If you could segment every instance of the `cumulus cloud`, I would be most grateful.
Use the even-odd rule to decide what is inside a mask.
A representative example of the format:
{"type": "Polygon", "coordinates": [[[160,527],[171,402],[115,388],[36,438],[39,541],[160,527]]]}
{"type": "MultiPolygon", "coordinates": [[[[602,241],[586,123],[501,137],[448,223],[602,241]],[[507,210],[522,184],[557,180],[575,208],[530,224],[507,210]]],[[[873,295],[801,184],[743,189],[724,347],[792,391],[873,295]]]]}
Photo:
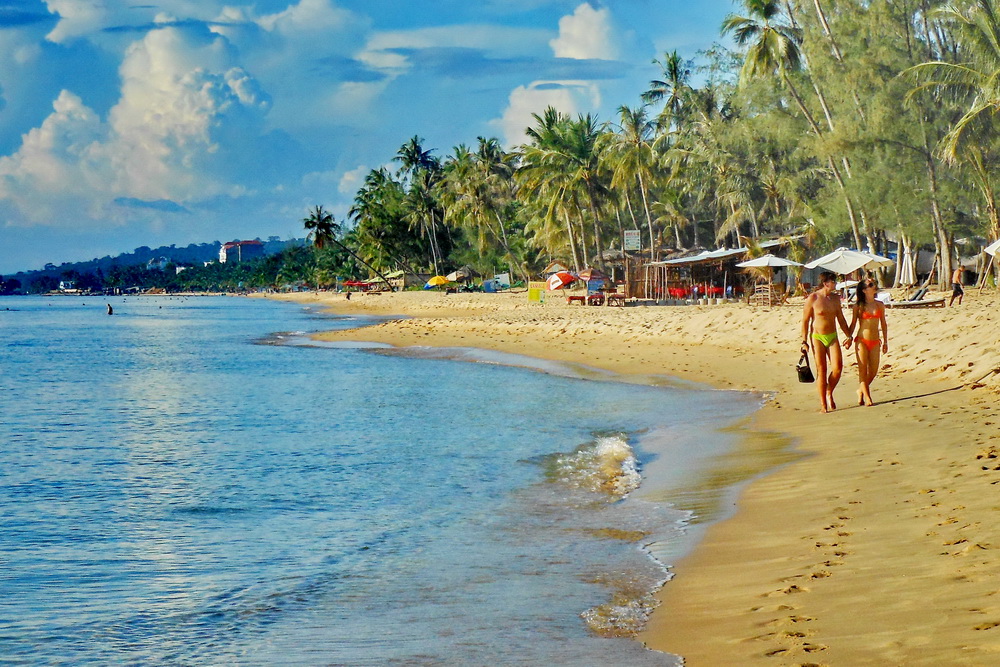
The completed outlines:
{"type": "Polygon", "coordinates": [[[57,43],[64,43],[89,34],[105,26],[109,15],[103,3],[77,0],[46,0],[46,5],[51,13],[59,17],[58,23],[47,36],[48,40],[57,43]]]}
{"type": "MultiPolygon", "coordinates": [[[[104,121],[76,95],[64,90],[53,105],[53,112],[37,127],[26,134],[18,151],[0,159],[0,198],[14,205],[22,222],[61,225],[71,220],[82,224],[81,208],[95,221],[115,221],[122,218],[120,202],[161,202],[155,209],[163,212],[171,209],[162,202],[181,202],[237,192],[239,187],[230,182],[219,165],[220,136],[243,134],[251,146],[269,102],[250,75],[233,64],[232,54],[223,39],[206,33],[170,28],[150,32],[129,48],[120,70],[122,82],[121,96],[104,121]]],[[[237,142],[224,142],[226,154],[237,142]]]]}
{"type": "Polygon", "coordinates": [[[508,105],[500,119],[491,122],[492,126],[501,132],[508,146],[523,144],[527,139],[525,130],[534,123],[533,114],[540,114],[545,108],[550,106],[565,114],[574,115],[596,107],[600,104],[600,91],[597,85],[587,82],[547,82],[537,81],[527,86],[520,86],[511,92],[508,105]]]}
{"type": "Polygon", "coordinates": [[[344,173],[338,185],[338,191],[343,194],[353,195],[359,190],[366,177],[371,170],[366,165],[360,165],[355,168],[344,173]]]}
{"type": "Polygon", "coordinates": [[[540,114],[545,108],[550,106],[565,114],[572,115],[593,110],[601,104],[601,89],[593,80],[608,77],[607,72],[592,64],[612,60],[618,56],[617,42],[608,8],[597,9],[585,3],[578,6],[573,14],[559,18],[559,35],[548,42],[557,62],[586,61],[593,76],[585,80],[537,80],[528,85],[519,86],[512,91],[501,118],[491,121],[491,125],[499,129],[509,145],[523,144],[526,139],[525,129],[533,123],[533,114],[540,114]]]}
{"type": "Polygon", "coordinates": [[[549,43],[556,57],[580,59],[600,59],[611,60],[619,57],[615,34],[611,21],[610,12],[607,8],[595,9],[588,3],[579,5],[572,15],[562,17],[559,21],[559,35],[549,43]]]}

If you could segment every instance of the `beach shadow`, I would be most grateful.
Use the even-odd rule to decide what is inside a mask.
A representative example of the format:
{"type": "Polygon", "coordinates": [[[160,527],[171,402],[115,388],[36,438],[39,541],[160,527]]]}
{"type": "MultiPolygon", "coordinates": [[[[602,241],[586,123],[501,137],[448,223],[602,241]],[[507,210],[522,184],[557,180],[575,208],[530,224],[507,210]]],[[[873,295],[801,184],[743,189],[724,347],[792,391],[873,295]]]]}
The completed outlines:
{"type": "MultiPolygon", "coordinates": [[[[890,404],[906,401],[925,398],[928,397],[953,392],[965,388],[966,384],[961,384],[956,386],[920,394],[890,399],[876,402],[875,405],[890,404]]],[[[863,407],[861,406],[853,406],[856,407],[863,407]]]]}

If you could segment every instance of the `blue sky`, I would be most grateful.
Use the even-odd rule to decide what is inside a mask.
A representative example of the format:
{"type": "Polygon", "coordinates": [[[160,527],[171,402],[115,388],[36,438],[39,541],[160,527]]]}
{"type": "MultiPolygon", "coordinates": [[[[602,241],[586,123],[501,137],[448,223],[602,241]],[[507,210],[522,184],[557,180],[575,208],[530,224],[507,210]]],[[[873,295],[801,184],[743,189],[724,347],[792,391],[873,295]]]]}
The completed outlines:
{"type": "Polygon", "coordinates": [[[386,164],[407,139],[417,134],[443,157],[458,143],[474,143],[477,136],[497,136],[508,148],[520,144],[531,114],[551,105],[567,113],[592,113],[609,121],[620,104],[634,105],[656,71],[650,60],[674,49],[689,58],[718,39],[719,24],[734,7],[729,0],[609,0],[601,3],[553,0],[256,0],[252,2],[204,0],[123,1],[107,0],[0,0],[0,274],[125,252],[137,247],[273,236],[303,236],[301,221],[310,206],[322,203],[341,220],[367,171],[386,164]]]}

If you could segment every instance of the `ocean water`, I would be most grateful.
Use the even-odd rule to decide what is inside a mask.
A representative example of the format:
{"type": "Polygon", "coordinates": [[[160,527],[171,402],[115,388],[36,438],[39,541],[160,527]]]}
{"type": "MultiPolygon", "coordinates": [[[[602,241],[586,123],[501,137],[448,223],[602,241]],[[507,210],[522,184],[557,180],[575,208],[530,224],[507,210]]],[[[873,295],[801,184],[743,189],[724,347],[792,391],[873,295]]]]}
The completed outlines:
{"type": "Polygon", "coordinates": [[[649,498],[647,469],[661,469],[660,485],[686,479],[731,448],[733,435],[717,431],[756,409],[758,397],[686,387],[621,383],[595,371],[470,350],[391,350],[310,344],[303,332],[365,325],[367,321],[321,315],[292,304],[224,297],[115,297],[113,317],[105,314],[105,300],[83,297],[0,297],[0,661],[6,664],[467,665],[675,665],[676,657],[648,650],[631,637],[651,607],[650,595],[668,576],[667,565],[692,545],[691,510],[649,498]]]}

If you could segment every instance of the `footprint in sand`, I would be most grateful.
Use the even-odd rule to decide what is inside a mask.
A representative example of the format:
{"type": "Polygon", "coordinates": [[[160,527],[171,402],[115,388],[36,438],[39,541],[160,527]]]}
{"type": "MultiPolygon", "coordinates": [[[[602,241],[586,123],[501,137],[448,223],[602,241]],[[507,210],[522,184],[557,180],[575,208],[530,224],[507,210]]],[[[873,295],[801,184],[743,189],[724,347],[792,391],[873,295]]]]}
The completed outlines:
{"type": "Polygon", "coordinates": [[[806,644],[801,648],[805,651],[809,653],[823,651],[828,649],[827,645],[817,644],[806,644]]]}
{"type": "Polygon", "coordinates": [[[794,584],[787,587],[765,594],[761,597],[771,597],[801,593],[808,592],[810,589],[794,584]]]}
{"type": "Polygon", "coordinates": [[[973,627],[974,630],[979,631],[988,630],[993,629],[1000,626],[1000,621],[994,621],[981,624],[973,627]]]}

